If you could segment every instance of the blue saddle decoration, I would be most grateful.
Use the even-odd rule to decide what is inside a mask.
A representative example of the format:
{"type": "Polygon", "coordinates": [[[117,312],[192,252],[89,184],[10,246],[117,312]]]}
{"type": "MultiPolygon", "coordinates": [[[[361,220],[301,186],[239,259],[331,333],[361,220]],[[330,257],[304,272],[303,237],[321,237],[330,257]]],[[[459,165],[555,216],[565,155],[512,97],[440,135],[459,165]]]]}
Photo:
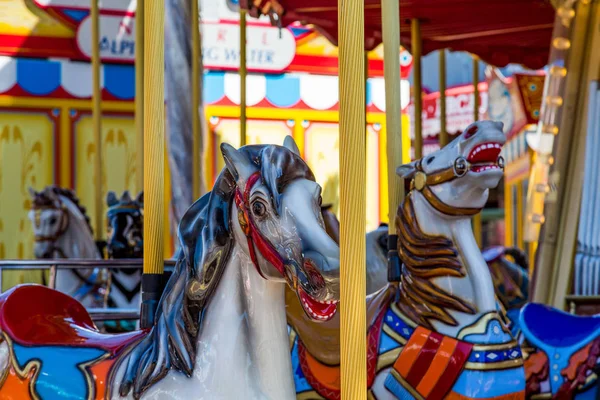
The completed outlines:
{"type": "Polygon", "coordinates": [[[552,393],[556,393],[564,381],[564,377],[560,373],[569,363],[570,358],[579,350],[595,339],[600,337],[600,316],[590,317],[577,316],[540,304],[530,303],[523,307],[519,319],[519,324],[522,332],[529,343],[546,353],[550,365],[551,377],[550,381],[552,393]]]}
{"type": "Polygon", "coordinates": [[[482,252],[483,257],[486,263],[489,263],[494,261],[504,255],[504,247],[500,246],[494,246],[496,247],[491,247],[484,250],[482,252]]]}

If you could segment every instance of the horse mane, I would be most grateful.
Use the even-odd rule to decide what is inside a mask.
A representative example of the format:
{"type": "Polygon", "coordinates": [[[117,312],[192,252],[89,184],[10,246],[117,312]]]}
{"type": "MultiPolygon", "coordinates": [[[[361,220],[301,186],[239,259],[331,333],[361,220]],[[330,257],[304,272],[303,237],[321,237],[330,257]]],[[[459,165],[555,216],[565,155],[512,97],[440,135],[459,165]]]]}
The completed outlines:
{"type": "MultiPolygon", "coordinates": [[[[150,387],[167,375],[171,368],[191,376],[195,364],[197,339],[202,330],[205,313],[223,274],[235,243],[231,225],[231,210],[236,184],[235,180],[228,170],[224,169],[218,177],[212,190],[194,203],[183,216],[178,228],[178,234],[181,250],[175,268],[164,290],[157,308],[154,325],[149,333],[130,353],[126,370],[119,391],[121,396],[126,396],[133,388],[133,396],[137,399],[150,387]]],[[[280,194],[287,184],[298,178],[315,180],[313,174],[302,159],[284,147],[271,145],[244,146],[238,150],[252,160],[261,171],[262,181],[269,189],[275,206],[279,207],[280,194]]]]}
{"type": "Polygon", "coordinates": [[[44,188],[41,192],[37,192],[32,201],[32,209],[41,208],[45,208],[54,206],[54,201],[60,196],[64,197],[74,204],[81,213],[91,234],[93,234],[93,229],[86,209],[80,202],[80,200],[73,190],[60,187],[56,185],[51,185],[44,188]]]}
{"type": "Polygon", "coordinates": [[[459,297],[444,290],[432,282],[432,278],[447,276],[464,277],[465,273],[453,241],[441,235],[430,235],[423,232],[417,221],[410,192],[398,210],[395,221],[398,233],[398,253],[403,264],[399,286],[399,296],[397,304],[401,311],[413,321],[432,330],[431,320],[438,320],[448,325],[457,326],[457,322],[446,310],[453,310],[471,314],[476,312],[474,306],[466,302],[459,297]]]}

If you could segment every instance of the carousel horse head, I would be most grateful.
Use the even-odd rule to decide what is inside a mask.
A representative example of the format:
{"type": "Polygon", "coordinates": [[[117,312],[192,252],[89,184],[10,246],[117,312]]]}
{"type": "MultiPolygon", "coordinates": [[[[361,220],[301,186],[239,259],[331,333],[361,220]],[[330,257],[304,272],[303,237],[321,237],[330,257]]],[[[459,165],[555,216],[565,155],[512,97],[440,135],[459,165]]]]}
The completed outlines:
{"type": "Polygon", "coordinates": [[[69,229],[73,228],[77,225],[86,227],[87,235],[93,243],[89,218],[86,214],[85,208],[80,205],[78,199],[73,191],[55,186],[48,186],[42,192],[37,192],[29,187],[29,191],[32,199],[28,218],[32,221],[35,238],[34,254],[36,258],[44,259],[59,258],[66,258],[70,250],[59,243],[69,229]]]}
{"type": "Polygon", "coordinates": [[[496,187],[503,175],[504,160],[499,155],[506,140],[501,122],[489,121],[479,121],[472,124],[460,135],[447,146],[419,160],[398,167],[397,172],[401,177],[413,180],[412,188],[421,192],[432,206],[444,214],[452,214],[444,211],[457,210],[470,210],[466,214],[475,215],[486,203],[489,193],[489,189],[496,187]]]}
{"type": "MultiPolygon", "coordinates": [[[[197,365],[196,351],[202,352],[209,338],[202,335],[217,335],[214,329],[227,329],[226,310],[241,301],[241,307],[259,307],[243,311],[249,321],[244,342],[267,341],[253,336],[281,333],[283,364],[275,367],[282,369],[289,363],[284,350],[289,344],[285,321],[285,283],[296,294],[307,316],[317,322],[327,321],[334,316],[339,298],[339,247],[326,233],[321,214],[321,190],[309,168],[300,156],[292,139],[287,137],[283,146],[269,145],[245,146],[237,150],[228,144],[220,145],[225,165],[212,190],[193,204],[182,218],[179,227],[179,237],[182,250],[177,264],[160,301],[152,332],[131,352],[119,391],[123,397],[133,388],[134,397],[160,381],[172,367],[190,377],[195,366],[202,370],[206,365],[197,365]],[[272,307],[278,307],[273,321],[269,322],[272,307]]],[[[254,362],[254,368],[271,368],[273,363],[254,362]]],[[[250,360],[254,360],[255,347],[250,346],[250,360]]],[[[236,311],[235,323],[238,327],[241,322],[236,311]]]]}
{"type": "Polygon", "coordinates": [[[125,191],[119,200],[115,193],[111,191],[107,196],[107,224],[108,232],[107,249],[109,257],[114,259],[123,258],[143,258],[143,191],[133,200],[128,191],[125,191]]]}

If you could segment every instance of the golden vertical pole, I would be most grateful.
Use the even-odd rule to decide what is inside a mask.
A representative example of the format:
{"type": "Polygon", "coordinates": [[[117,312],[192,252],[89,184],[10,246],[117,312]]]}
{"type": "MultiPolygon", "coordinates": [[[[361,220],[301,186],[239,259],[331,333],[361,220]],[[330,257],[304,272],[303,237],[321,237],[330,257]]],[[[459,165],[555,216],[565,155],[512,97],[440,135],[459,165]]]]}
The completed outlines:
{"type": "Polygon", "coordinates": [[[246,145],[247,133],[246,103],[246,81],[247,75],[246,52],[247,48],[246,43],[246,10],[240,7],[240,66],[239,70],[240,84],[240,146],[246,145]]]}
{"type": "Polygon", "coordinates": [[[366,282],[366,174],[365,118],[364,41],[364,0],[338,0],[339,43],[340,143],[340,228],[340,285],[341,289],[340,304],[341,339],[341,392],[343,400],[366,399],[367,378],[366,363],[366,305],[365,300],[366,282]]]}
{"type": "Polygon", "coordinates": [[[144,259],[142,283],[142,301],[141,324],[142,328],[146,328],[152,325],[156,305],[160,297],[162,289],[162,276],[164,268],[163,260],[164,248],[164,206],[165,114],[164,91],[164,0],[144,1],[144,55],[145,59],[144,66],[144,163],[146,170],[144,174],[145,202],[144,245],[144,259]]]}
{"type": "Polygon", "coordinates": [[[449,139],[447,129],[446,106],[446,50],[442,49],[439,53],[439,82],[440,104],[440,134],[439,138],[440,148],[442,148],[448,144],[449,139]]]}
{"type": "MultiPolygon", "coordinates": [[[[480,108],[479,97],[480,96],[478,87],[479,79],[479,60],[475,55],[473,58],[473,71],[474,101],[474,121],[478,121],[479,117],[479,106],[480,108]]],[[[478,245],[481,249],[482,243],[482,228],[481,213],[479,213],[474,216],[473,221],[473,229],[475,238],[478,245]]]]}
{"type": "Polygon", "coordinates": [[[97,0],[91,0],[92,42],[92,82],[93,86],[92,103],[92,115],[94,140],[96,152],[95,167],[95,231],[96,241],[102,240],[103,236],[102,212],[103,208],[102,177],[102,154],[101,105],[100,70],[101,66],[99,45],[100,41],[99,24],[99,9],[97,0]]]}
{"type": "Polygon", "coordinates": [[[144,118],[143,110],[144,104],[143,100],[144,92],[144,77],[143,73],[144,67],[144,13],[143,0],[138,0],[136,6],[136,15],[135,22],[136,26],[135,59],[135,83],[136,87],[135,100],[135,119],[137,152],[136,163],[136,189],[143,192],[144,186],[144,128],[143,124],[144,118]]]}
{"type": "Polygon", "coordinates": [[[421,66],[422,46],[420,26],[420,21],[417,19],[413,19],[411,25],[411,34],[413,58],[413,72],[414,70],[413,81],[414,107],[415,119],[414,123],[415,135],[414,139],[415,153],[415,159],[420,159],[422,156],[423,143],[422,134],[422,71],[421,66]]]}
{"type": "Polygon", "coordinates": [[[201,45],[200,40],[198,0],[191,0],[191,20],[192,42],[192,96],[192,132],[193,140],[192,144],[193,148],[192,153],[192,180],[193,178],[192,188],[193,198],[197,199],[201,196],[200,189],[200,122],[199,114],[200,100],[200,79],[202,71],[200,69],[200,53],[201,45]]]}
{"type": "Polygon", "coordinates": [[[402,136],[401,113],[401,100],[400,89],[401,85],[400,68],[400,47],[399,0],[381,0],[384,53],[384,71],[385,87],[396,90],[386,90],[386,128],[388,176],[389,204],[389,222],[388,227],[389,235],[396,235],[394,216],[401,200],[404,196],[404,186],[394,171],[402,162],[402,136]]]}

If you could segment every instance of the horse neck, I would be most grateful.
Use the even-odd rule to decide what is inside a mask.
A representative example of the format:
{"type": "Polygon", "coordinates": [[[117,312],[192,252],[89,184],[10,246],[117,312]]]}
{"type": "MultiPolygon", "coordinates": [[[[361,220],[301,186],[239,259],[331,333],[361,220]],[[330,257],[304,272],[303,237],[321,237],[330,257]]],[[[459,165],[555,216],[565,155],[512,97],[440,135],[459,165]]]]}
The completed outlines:
{"type": "Polygon", "coordinates": [[[74,212],[70,206],[67,210],[69,220],[68,227],[64,234],[57,240],[57,244],[63,251],[66,258],[97,259],[101,258],[93,237],[85,219],[79,212],[74,212]]]}
{"type": "Polygon", "coordinates": [[[490,272],[474,237],[470,217],[455,217],[449,218],[444,216],[434,209],[420,193],[413,191],[412,199],[418,224],[425,233],[435,235],[442,235],[452,240],[459,253],[459,258],[464,269],[465,276],[460,278],[447,276],[432,279],[435,284],[446,291],[455,294],[460,293],[460,297],[473,305],[476,310],[474,315],[453,311],[449,312],[458,322],[458,327],[450,326],[438,321],[433,321],[433,325],[437,331],[449,336],[456,336],[463,327],[471,325],[483,315],[497,310],[494,288],[490,272]]]}
{"type": "Polygon", "coordinates": [[[295,395],[291,363],[289,355],[289,340],[286,321],[284,289],[284,284],[270,282],[260,277],[250,259],[236,246],[206,312],[204,319],[202,333],[198,336],[196,371],[202,371],[198,375],[212,374],[214,379],[205,379],[203,385],[214,385],[214,389],[209,389],[209,393],[217,394],[230,389],[234,381],[236,387],[232,393],[239,393],[239,385],[245,385],[249,398],[293,399],[295,395]],[[218,360],[208,355],[207,352],[218,355],[218,360]]]}

